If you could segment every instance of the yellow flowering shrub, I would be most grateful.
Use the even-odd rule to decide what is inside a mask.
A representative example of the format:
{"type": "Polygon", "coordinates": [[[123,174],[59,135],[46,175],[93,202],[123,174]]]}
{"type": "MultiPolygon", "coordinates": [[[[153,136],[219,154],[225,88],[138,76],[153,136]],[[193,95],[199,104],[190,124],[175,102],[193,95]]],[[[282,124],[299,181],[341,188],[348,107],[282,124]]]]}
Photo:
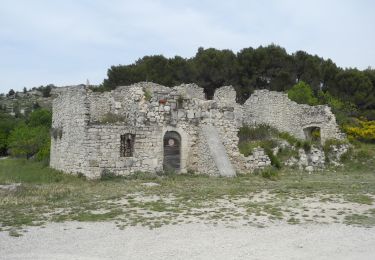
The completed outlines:
{"type": "Polygon", "coordinates": [[[348,125],[344,126],[344,129],[347,134],[349,140],[357,140],[365,142],[375,142],[375,121],[369,121],[365,119],[361,118],[361,119],[355,119],[356,125],[348,125]]]}

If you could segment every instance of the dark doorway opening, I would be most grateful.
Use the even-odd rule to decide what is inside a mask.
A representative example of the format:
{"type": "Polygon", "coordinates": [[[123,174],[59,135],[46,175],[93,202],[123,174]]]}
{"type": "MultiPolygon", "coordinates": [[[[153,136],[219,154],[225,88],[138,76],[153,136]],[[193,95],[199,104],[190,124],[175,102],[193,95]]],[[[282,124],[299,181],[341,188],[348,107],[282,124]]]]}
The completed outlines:
{"type": "Polygon", "coordinates": [[[315,143],[320,143],[321,141],[321,134],[320,127],[308,127],[304,129],[305,139],[308,141],[317,142],[315,143]]]}
{"type": "Polygon", "coordinates": [[[181,139],[180,135],[176,132],[172,131],[167,131],[164,136],[163,141],[164,152],[163,169],[168,171],[172,170],[173,171],[179,171],[181,166],[181,139]]]}

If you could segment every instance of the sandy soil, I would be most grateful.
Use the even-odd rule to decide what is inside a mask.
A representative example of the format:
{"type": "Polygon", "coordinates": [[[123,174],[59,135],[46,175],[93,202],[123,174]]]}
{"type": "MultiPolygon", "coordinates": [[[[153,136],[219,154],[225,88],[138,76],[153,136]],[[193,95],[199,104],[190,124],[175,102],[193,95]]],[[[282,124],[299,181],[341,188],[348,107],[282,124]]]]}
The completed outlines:
{"type": "Polygon", "coordinates": [[[115,224],[110,222],[94,223],[66,222],[68,223],[52,223],[44,227],[30,227],[22,237],[10,237],[7,232],[0,232],[0,259],[134,259],[363,259],[374,259],[375,253],[375,228],[368,228],[349,226],[338,224],[310,224],[290,225],[283,223],[275,223],[265,228],[261,228],[248,226],[244,227],[238,225],[231,228],[221,225],[190,224],[170,225],[151,230],[144,227],[128,227],[123,230],[118,229],[115,224]]]}

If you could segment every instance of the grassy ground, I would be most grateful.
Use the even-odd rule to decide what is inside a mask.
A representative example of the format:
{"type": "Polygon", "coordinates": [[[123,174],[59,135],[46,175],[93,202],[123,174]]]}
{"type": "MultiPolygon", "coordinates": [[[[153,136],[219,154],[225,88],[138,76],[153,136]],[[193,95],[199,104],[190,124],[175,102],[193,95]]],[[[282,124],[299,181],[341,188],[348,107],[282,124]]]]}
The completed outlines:
{"type": "Polygon", "coordinates": [[[0,189],[0,230],[9,231],[9,235],[18,236],[25,226],[34,225],[42,225],[51,221],[97,221],[114,220],[121,229],[130,225],[140,225],[154,228],[162,225],[195,222],[201,222],[215,224],[221,222],[230,225],[234,222],[246,225],[265,226],[272,222],[283,221],[292,224],[312,222],[317,223],[342,223],[365,226],[375,226],[375,210],[374,206],[375,190],[375,145],[360,145],[355,150],[355,155],[349,159],[345,167],[309,174],[289,169],[282,169],[277,179],[273,181],[249,174],[233,178],[210,177],[198,175],[185,175],[162,177],[157,177],[146,174],[139,174],[130,178],[117,178],[105,181],[89,181],[73,176],[60,173],[38,163],[19,159],[0,159],[0,185],[19,183],[22,184],[12,191],[0,189]]]}

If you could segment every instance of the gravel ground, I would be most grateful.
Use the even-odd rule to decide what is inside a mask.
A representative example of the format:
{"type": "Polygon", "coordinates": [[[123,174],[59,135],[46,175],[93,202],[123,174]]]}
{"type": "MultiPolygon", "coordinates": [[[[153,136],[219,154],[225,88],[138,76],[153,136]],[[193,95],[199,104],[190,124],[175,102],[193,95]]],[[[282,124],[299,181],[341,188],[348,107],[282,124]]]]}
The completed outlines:
{"type": "Polygon", "coordinates": [[[10,237],[7,232],[0,232],[0,259],[134,259],[254,259],[374,259],[375,253],[375,228],[366,228],[350,226],[339,224],[310,224],[290,225],[283,223],[274,224],[265,228],[242,226],[227,227],[222,225],[188,224],[165,226],[152,230],[142,227],[128,227],[121,231],[114,223],[108,222],[95,223],[71,222],[64,223],[52,223],[44,227],[30,227],[22,237],[10,237]]]}

